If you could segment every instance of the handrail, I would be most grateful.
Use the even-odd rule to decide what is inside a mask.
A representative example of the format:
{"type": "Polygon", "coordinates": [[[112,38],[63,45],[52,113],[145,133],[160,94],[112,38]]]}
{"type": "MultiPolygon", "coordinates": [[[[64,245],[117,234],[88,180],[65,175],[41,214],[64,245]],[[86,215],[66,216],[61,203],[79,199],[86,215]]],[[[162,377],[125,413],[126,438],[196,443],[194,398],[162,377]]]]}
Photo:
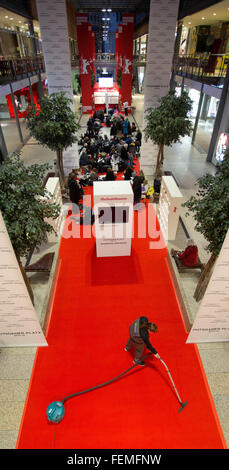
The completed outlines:
{"type": "Polygon", "coordinates": [[[32,75],[39,71],[44,73],[45,69],[45,66],[43,57],[29,57],[21,58],[12,56],[11,58],[0,57],[0,84],[8,83],[12,81],[15,81],[21,78],[27,77],[32,75]]]}
{"type": "Polygon", "coordinates": [[[186,54],[179,56],[174,54],[173,63],[173,68],[174,72],[179,73],[186,76],[191,76],[198,77],[198,79],[202,79],[203,77],[222,78],[226,76],[227,66],[229,62],[229,54],[213,54],[209,52],[205,52],[203,53],[196,53],[190,55],[186,54]]]}

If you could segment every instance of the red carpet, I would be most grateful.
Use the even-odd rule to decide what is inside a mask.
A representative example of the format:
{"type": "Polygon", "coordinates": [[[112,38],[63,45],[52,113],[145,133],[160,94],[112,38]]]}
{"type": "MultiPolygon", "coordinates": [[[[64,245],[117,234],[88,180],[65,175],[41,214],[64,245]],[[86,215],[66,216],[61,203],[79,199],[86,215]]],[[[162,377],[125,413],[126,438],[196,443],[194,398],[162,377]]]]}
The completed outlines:
{"type": "MultiPolygon", "coordinates": [[[[61,261],[47,337],[49,347],[38,349],[16,448],[97,449],[221,449],[226,447],[196,347],[185,343],[187,336],[166,260],[166,248],[149,250],[149,238],[133,239],[131,257],[108,259],[96,258],[94,238],[80,239],[62,239],[60,250],[61,261]],[[151,357],[144,368],[136,367],[124,377],[108,386],[69,400],[65,404],[65,416],[62,422],[56,425],[46,422],[46,408],[52,401],[61,400],[68,395],[107,381],[132,366],[132,355],[124,350],[130,323],[141,315],[145,315],[158,325],[159,333],[150,336],[152,343],[168,366],[182,400],[189,403],[180,414],[180,405],[164,367],[157,358],[151,357]]],[[[135,212],[135,225],[138,216],[135,212]]]]}

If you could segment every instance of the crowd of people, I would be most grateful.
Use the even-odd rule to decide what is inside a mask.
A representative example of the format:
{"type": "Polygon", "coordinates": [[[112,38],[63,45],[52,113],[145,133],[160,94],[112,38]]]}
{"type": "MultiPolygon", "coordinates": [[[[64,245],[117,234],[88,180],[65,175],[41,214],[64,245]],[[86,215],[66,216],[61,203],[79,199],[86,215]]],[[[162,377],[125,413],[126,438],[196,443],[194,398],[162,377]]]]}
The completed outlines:
{"type": "Polygon", "coordinates": [[[133,186],[134,198],[135,205],[141,198],[141,186],[144,180],[144,175],[137,175],[135,168],[135,159],[139,157],[142,135],[140,130],[136,128],[135,123],[130,124],[128,117],[124,119],[122,115],[115,109],[109,114],[110,118],[110,136],[106,134],[102,135],[101,131],[104,120],[107,119],[102,110],[97,110],[87,123],[87,131],[79,138],[79,169],[73,170],[70,174],[68,178],[69,197],[72,202],[79,205],[83,195],[85,186],[92,186],[94,182],[99,180],[112,181],[116,180],[118,172],[123,172],[123,180],[130,180],[133,186]],[[122,124],[119,131],[114,132],[114,128],[119,128],[118,124],[122,124]]]}

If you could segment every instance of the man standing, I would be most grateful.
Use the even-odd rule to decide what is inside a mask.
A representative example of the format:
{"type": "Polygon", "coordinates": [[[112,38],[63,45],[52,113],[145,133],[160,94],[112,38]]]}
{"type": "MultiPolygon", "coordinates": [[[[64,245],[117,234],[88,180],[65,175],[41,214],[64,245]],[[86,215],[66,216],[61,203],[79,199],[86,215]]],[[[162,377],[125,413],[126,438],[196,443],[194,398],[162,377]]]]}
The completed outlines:
{"type": "Polygon", "coordinates": [[[125,101],[123,104],[124,108],[125,116],[128,116],[128,101],[125,101]]]}
{"type": "Polygon", "coordinates": [[[142,355],[145,347],[147,347],[151,353],[153,353],[158,359],[159,356],[156,350],[152,345],[149,340],[149,331],[156,333],[158,330],[157,326],[153,323],[148,321],[148,317],[141,316],[135,321],[130,325],[129,332],[129,339],[125,347],[125,351],[129,351],[133,345],[135,348],[135,357],[133,363],[136,365],[144,366],[145,362],[142,359],[142,355]]]}

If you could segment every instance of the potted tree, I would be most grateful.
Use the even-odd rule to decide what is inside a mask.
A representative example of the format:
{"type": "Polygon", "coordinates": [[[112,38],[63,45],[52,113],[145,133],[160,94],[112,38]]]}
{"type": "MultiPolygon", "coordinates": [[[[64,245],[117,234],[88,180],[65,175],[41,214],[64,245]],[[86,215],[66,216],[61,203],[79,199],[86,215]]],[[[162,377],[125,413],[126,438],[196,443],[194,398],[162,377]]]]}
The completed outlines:
{"type": "Polygon", "coordinates": [[[229,227],[229,149],[225,153],[223,162],[218,164],[215,176],[207,174],[197,180],[199,188],[195,196],[191,196],[189,200],[182,205],[189,210],[185,216],[192,214],[196,222],[195,229],[199,232],[203,234],[208,243],[206,250],[210,253],[210,257],[202,272],[193,297],[198,301],[203,297],[210,278],[216,260],[220,252],[221,248],[229,227]]]}
{"type": "Polygon", "coordinates": [[[38,107],[30,109],[27,116],[27,126],[30,130],[31,135],[42,145],[47,147],[52,150],[57,152],[57,167],[62,187],[64,183],[63,150],[70,146],[77,141],[76,133],[80,127],[76,121],[76,117],[71,108],[72,100],[67,97],[64,92],[60,93],[55,93],[46,96],[41,99],[38,107]]]}
{"type": "Polygon", "coordinates": [[[27,257],[32,250],[46,240],[46,233],[54,231],[53,227],[48,223],[47,219],[51,218],[56,219],[60,212],[60,206],[56,204],[50,203],[48,194],[43,185],[44,176],[50,166],[48,164],[38,165],[36,164],[26,167],[20,157],[20,153],[6,158],[0,168],[0,207],[11,241],[14,250],[25,282],[32,301],[33,301],[33,293],[27,276],[21,261],[22,257],[27,257]]]}
{"type": "Polygon", "coordinates": [[[158,107],[152,107],[147,110],[145,118],[146,124],[144,131],[146,141],[150,138],[158,147],[158,152],[156,166],[156,175],[160,172],[163,166],[164,156],[164,146],[171,146],[173,143],[180,142],[180,138],[190,134],[192,129],[192,122],[188,119],[188,114],[191,110],[192,106],[192,102],[187,93],[188,92],[183,92],[180,96],[176,96],[175,91],[170,91],[168,94],[160,99],[158,107]]]}

